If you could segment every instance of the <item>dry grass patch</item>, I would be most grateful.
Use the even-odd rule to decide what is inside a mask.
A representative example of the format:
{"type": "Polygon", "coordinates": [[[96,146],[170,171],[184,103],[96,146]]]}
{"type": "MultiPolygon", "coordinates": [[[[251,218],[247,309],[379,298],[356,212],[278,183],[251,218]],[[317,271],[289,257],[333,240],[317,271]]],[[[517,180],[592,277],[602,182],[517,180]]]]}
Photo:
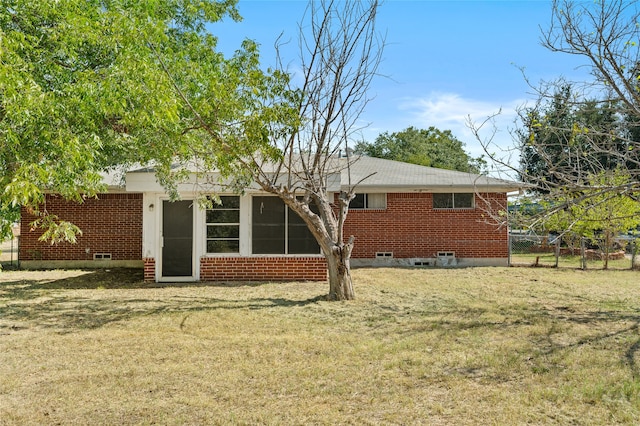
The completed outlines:
{"type": "MultiPolygon", "coordinates": [[[[555,253],[518,253],[511,255],[511,264],[518,266],[531,266],[554,267],[556,263],[555,253]]],[[[561,255],[558,259],[558,268],[582,268],[582,257],[579,255],[561,255]]],[[[621,259],[610,259],[607,264],[608,269],[617,270],[626,270],[631,269],[632,261],[630,254],[621,259]]],[[[596,269],[594,270],[604,269],[605,260],[595,259],[588,259],[586,262],[586,269],[596,269]]]]}
{"type": "Polygon", "coordinates": [[[344,303],[322,301],[328,286],[324,283],[271,283],[240,285],[147,286],[131,273],[53,272],[38,276],[20,272],[0,273],[0,417],[0,424],[535,424],[637,424],[640,420],[640,332],[640,289],[637,271],[587,271],[511,268],[472,268],[451,270],[363,269],[354,271],[358,300],[344,303]]]}

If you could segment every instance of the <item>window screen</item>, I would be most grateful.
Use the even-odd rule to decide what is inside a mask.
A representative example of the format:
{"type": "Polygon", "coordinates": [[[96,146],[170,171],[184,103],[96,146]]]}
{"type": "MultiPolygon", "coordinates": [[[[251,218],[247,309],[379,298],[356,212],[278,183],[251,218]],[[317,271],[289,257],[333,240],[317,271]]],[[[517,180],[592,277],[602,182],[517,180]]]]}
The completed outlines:
{"type": "Polygon", "coordinates": [[[386,209],[386,193],[357,193],[350,203],[349,206],[350,209],[386,209]]]}
{"type": "Polygon", "coordinates": [[[214,204],[212,208],[206,211],[206,249],[207,253],[239,253],[239,236],[240,218],[239,197],[235,196],[220,196],[221,205],[214,204]]]}
{"type": "Polygon", "coordinates": [[[351,209],[365,209],[366,207],[366,194],[361,193],[359,194],[355,194],[355,196],[351,201],[349,205],[350,210],[351,209]]]}
{"type": "MultiPolygon", "coordinates": [[[[261,197],[257,196],[253,198],[252,217],[252,253],[257,254],[319,254],[320,250],[318,243],[309,230],[306,224],[297,214],[286,207],[283,201],[276,197],[261,197]]],[[[317,211],[314,206],[310,206],[313,211],[317,211]]]]}
{"type": "MultiPolygon", "coordinates": [[[[288,212],[288,234],[287,232],[288,250],[288,254],[317,254],[320,252],[320,248],[315,238],[304,221],[296,213],[289,209],[288,212]]],[[[315,204],[310,204],[310,208],[314,213],[318,213],[318,210],[315,204]]]]}
{"type": "Polygon", "coordinates": [[[433,193],[433,209],[449,209],[453,208],[453,194],[451,193],[439,194],[441,193],[433,193]]]}
{"type": "Polygon", "coordinates": [[[433,209],[456,209],[473,208],[474,193],[433,193],[433,209]]]}
{"type": "Polygon", "coordinates": [[[386,209],[386,194],[382,193],[376,193],[374,194],[367,194],[367,207],[365,208],[372,209],[386,209]]]}
{"type": "Polygon", "coordinates": [[[285,206],[283,202],[276,197],[253,197],[252,216],[252,246],[254,254],[285,254],[285,249],[284,239],[285,237],[285,206]]]}
{"type": "Polygon", "coordinates": [[[454,208],[473,208],[474,193],[454,193],[454,208]]]}

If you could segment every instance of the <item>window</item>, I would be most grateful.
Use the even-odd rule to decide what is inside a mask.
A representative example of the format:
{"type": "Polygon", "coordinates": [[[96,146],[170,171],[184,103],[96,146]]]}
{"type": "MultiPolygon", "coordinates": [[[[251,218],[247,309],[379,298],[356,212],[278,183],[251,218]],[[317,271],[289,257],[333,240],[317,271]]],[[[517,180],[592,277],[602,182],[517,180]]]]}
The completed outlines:
{"type": "Polygon", "coordinates": [[[277,197],[269,196],[255,196],[252,200],[252,253],[257,254],[320,254],[320,247],[305,223],[298,215],[285,206],[284,202],[277,197]]]}
{"type": "Polygon", "coordinates": [[[386,194],[382,193],[359,193],[355,194],[355,198],[350,201],[349,208],[352,209],[386,209],[386,194]]]}
{"type": "Polygon", "coordinates": [[[474,193],[433,193],[433,209],[464,209],[473,208],[474,197],[474,193]]]}
{"type": "Polygon", "coordinates": [[[239,253],[239,238],[240,219],[239,196],[220,196],[221,205],[215,205],[206,211],[206,249],[207,253],[239,253]]]}

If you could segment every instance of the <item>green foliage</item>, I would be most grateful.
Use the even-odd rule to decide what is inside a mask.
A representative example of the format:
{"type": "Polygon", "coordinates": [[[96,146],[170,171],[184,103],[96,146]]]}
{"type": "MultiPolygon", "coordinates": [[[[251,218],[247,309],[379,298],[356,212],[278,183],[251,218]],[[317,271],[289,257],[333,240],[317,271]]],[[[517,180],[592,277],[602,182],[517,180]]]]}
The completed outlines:
{"type": "Polygon", "coordinates": [[[0,241],[4,241],[13,238],[12,225],[18,222],[20,217],[20,208],[17,206],[8,205],[4,204],[0,204],[0,241]]]}
{"type": "Polygon", "coordinates": [[[519,132],[520,146],[520,176],[522,180],[535,186],[535,193],[548,194],[556,188],[571,185],[581,186],[587,181],[589,176],[621,167],[636,168],[637,159],[632,151],[633,142],[627,136],[633,129],[623,118],[620,107],[617,103],[582,99],[574,92],[571,85],[566,84],[558,88],[551,99],[527,110],[523,117],[524,128],[519,132]]]}
{"type": "Polygon", "coordinates": [[[464,143],[459,140],[448,130],[442,131],[433,127],[426,129],[417,129],[412,126],[402,131],[391,133],[386,132],[379,135],[373,143],[365,142],[359,142],[355,147],[355,153],[374,157],[400,161],[415,164],[439,168],[474,173],[480,173],[486,166],[486,162],[482,157],[472,158],[464,150],[464,143]]]}
{"type": "MultiPolygon", "coordinates": [[[[615,236],[640,227],[640,201],[632,194],[625,194],[622,190],[615,192],[608,190],[613,187],[623,188],[629,180],[628,174],[619,170],[613,170],[590,176],[588,180],[591,189],[580,193],[567,193],[564,199],[557,198],[553,203],[561,203],[565,207],[558,210],[545,221],[545,226],[548,230],[562,232],[569,229],[572,235],[589,238],[593,243],[601,244],[606,252],[610,249],[615,236]]],[[[552,209],[551,205],[546,205],[547,209],[552,209]]]]}
{"type": "Polygon", "coordinates": [[[78,235],[82,235],[82,230],[75,225],[67,221],[61,220],[57,215],[47,214],[41,214],[41,216],[29,225],[33,228],[38,228],[44,231],[39,240],[42,241],[47,241],[54,244],[64,241],[72,243],[76,243],[76,238],[78,235]]]}
{"type": "MultiPolygon", "coordinates": [[[[259,69],[257,44],[247,41],[230,59],[215,51],[216,38],[205,31],[205,25],[226,15],[239,20],[234,0],[163,0],[145,1],[107,0],[3,0],[0,11],[0,204],[5,212],[23,204],[37,212],[45,190],[53,191],[70,200],[78,201],[104,190],[99,173],[117,165],[148,164],[157,167],[160,180],[172,191],[177,177],[170,166],[176,162],[185,162],[199,155],[210,168],[217,167],[227,174],[235,172],[233,160],[246,153],[263,152],[268,157],[276,157],[281,154],[268,145],[269,135],[295,124],[286,105],[296,94],[281,97],[289,77],[280,72],[266,73],[259,69]]],[[[48,237],[68,239],[73,230],[60,221],[61,230],[52,231],[48,224],[44,229],[48,237]]]]}
{"type": "Polygon", "coordinates": [[[536,197],[544,196],[543,211],[532,220],[560,232],[570,231],[576,235],[602,241],[602,248],[609,251],[612,238],[619,232],[626,232],[638,226],[640,211],[638,207],[640,151],[640,139],[638,83],[638,38],[639,32],[637,2],[613,1],[577,2],[570,0],[554,0],[552,4],[550,26],[542,31],[541,44],[553,52],[569,54],[583,59],[592,76],[588,80],[568,82],[564,78],[542,82],[537,90],[539,98],[535,106],[521,111],[523,128],[519,135],[520,163],[519,173],[522,180],[532,184],[531,193],[536,197]]]}

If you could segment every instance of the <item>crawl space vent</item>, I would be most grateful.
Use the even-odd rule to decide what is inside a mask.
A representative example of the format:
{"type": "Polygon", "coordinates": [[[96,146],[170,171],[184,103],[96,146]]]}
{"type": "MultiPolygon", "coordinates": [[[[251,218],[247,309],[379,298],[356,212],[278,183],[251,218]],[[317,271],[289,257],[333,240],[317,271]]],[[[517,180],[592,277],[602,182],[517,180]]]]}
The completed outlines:
{"type": "Polygon", "coordinates": [[[391,252],[376,252],[376,258],[393,258],[393,253],[391,252]]]}

